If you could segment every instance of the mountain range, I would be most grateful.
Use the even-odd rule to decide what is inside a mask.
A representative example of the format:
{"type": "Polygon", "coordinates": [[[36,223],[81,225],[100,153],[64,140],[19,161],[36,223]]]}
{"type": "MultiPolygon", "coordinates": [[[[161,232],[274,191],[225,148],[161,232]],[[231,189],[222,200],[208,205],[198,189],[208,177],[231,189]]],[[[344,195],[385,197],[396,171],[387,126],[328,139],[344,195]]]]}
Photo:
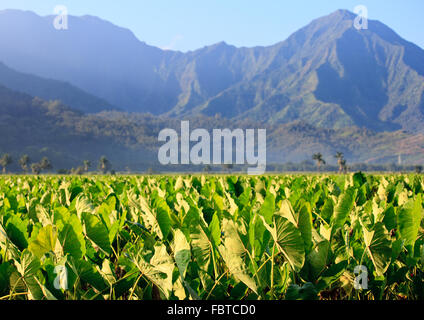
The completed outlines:
{"type": "Polygon", "coordinates": [[[424,153],[424,50],[403,39],[387,26],[377,21],[369,21],[367,30],[356,30],[353,25],[356,15],[344,9],[315,20],[283,41],[267,47],[239,48],[223,42],[186,53],[156,48],[141,41],[130,31],[93,16],[69,17],[67,30],[56,30],[53,26],[53,16],[42,17],[30,11],[0,10],[0,121],[1,127],[0,152],[10,152],[16,155],[26,152],[36,157],[48,155],[63,167],[76,165],[81,158],[96,159],[104,153],[122,168],[128,166],[135,169],[156,161],[158,132],[165,127],[178,127],[179,119],[191,120],[195,126],[210,129],[223,126],[268,129],[268,158],[274,162],[297,161],[307,158],[314,152],[321,152],[328,157],[336,151],[343,151],[350,161],[380,162],[397,160],[398,153],[406,154],[413,163],[419,161],[424,153]]]}
{"type": "Polygon", "coordinates": [[[336,128],[358,126],[380,131],[401,129],[416,132],[422,130],[424,118],[424,50],[403,39],[387,26],[377,21],[369,21],[367,30],[356,30],[352,24],[356,16],[349,11],[341,10],[313,21],[283,41],[269,47],[237,48],[224,42],[186,53],[159,49],[138,40],[131,31],[92,16],[69,17],[69,30],[56,30],[53,26],[53,16],[40,17],[33,12],[7,10],[0,12],[0,61],[17,71],[68,83],[107,102],[109,109],[118,108],[127,111],[179,117],[185,117],[200,114],[211,116],[218,114],[231,119],[249,118],[270,123],[286,123],[300,119],[317,127],[336,128]]]}
{"type": "Polygon", "coordinates": [[[2,63],[0,63],[0,84],[10,89],[31,95],[35,97],[39,97],[45,100],[58,100],[71,107],[77,110],[89,113],[94,113],[106,110],[119,110],[119,108],[113,106],[106,101],[90,94],[66,82],[50,79],[46,79],[29,74],[21,73],[11,69],[2,63]]]}
{"type": "MultiPolygon", "coordinates": [[[[102,155],[106,156],[117,170],[131,170],[138,171],[153,168],[160,170],[199,170],[192,166],[180,166],[170,169],[158,164],[157,157],[160,144],[157,138],[160,130],[164,128],[172,128],[179,132],[181,126],[179,119],[155,116],[147,114],[112,111],[90,114],[77,111],[57,101],[47,101],[0,86],[0,154],[10,153],[15,160],[12,169],[19,170],[17,159],[27,153],[34,162],[47,155],[57,169],[81,166],[83,160],[90,160],[94,166],[102,155]]],[[[344,153],[349,162],[390,163],[397,159],[400,151],[410,163],[418,163],[424,152],[424,134],[411,135],[403,131],[387,132],[375,132],[365,128],[354,127],[338,129],[318,128],[301,121],[295,121],[288,124],[275,124],[267,126],[267,159],[268,163],[299,162],[310,158],[314,152],[321,152],[329,163],[335,163],[334,154],[339,151],[344,153]]],[[[191,129],[204,128],[211,132],[215,128],[261,128],[263,124],[246,119],[242,120],[227,119],[219,116],[209,117],[200,115],[189,119],[191,129]]]]}

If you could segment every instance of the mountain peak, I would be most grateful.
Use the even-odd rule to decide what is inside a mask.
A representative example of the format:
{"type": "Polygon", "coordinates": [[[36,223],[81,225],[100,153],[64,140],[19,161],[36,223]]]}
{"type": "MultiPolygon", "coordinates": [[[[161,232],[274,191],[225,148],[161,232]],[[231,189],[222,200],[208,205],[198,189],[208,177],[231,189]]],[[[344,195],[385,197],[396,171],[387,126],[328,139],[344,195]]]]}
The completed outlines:
{"type": "Polygon", "coordinates": [[[17,19],[21,21],[33,21],[41,18],[39,15],[34,12],[29,10],[9,9],[3,9],[5,10],[0,10],[0,16],[4,19],[11,21],[17,19]]]}
{"type": "Polygon", "coordinates": [[[0,14],[14,14],[29,15],[33,15],[31,16],[38,15],[32,11],[27,10],[11,9],[2,9],[4,10],[0,10],[0,14]]]}
{"type": "Polygon", "coordinates": [[[220,41],[220,42],[210,45],[211,46],[206,46],[206,48],[210,48],[214,49],[219,48],[223,48],[232,47],[232,46],[228,44],[224,41],[220,41]]]}
{"type": "Polygon", "coordinates": [[[350,11],[345,9],[339,9],[327,16],[328,17],[334,17],[341,18],[344,20],[350,20],[354,19],[357,15],[350,11]]]}
{"type": "Polygon", "coordinates": [[[341,9],[317,19],[294,33],[286,40],[269,47],[237,48],[223,41],[186,53],[167,52],[140,42],[130,31],[93,16],[70,17],[70,32],[55,32],[52,27],[20,11],[23,19],[8,19],[7,15],[0,15],[0,41],[3,45],[0,51],[0,60],[13,69],[25,73],[66,82],[125,110],[182,116],[203,114],[213,116],[219,113],[223,117],[237,119],[253,119],[271,123],[286,123],[299,119],[315,126],[335,128],[357,125],[377,130],[391,130],[399,128],[414,130],[424,125],[424,51],[399,37],[388,26],[376,21],[369,21],[368,30],[357,30],[352,26],[357,14],[341,9]],[[25,28],[16,28],[22,25],[21,21],[25,21],[25,28]]]}

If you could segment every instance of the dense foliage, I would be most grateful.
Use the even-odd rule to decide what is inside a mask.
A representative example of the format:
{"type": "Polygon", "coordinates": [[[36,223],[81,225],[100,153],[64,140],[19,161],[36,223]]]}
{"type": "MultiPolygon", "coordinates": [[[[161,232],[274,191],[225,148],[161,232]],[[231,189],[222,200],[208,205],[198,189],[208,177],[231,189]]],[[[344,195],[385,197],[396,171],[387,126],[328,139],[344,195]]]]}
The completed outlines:
{"type": "MultiPolygon", "coordinates": [[[[158,147],[163,144],[158,141],[158,134],[162,129],[173,128],[180,132],[181,120],[162,117],[157,117],[146,114],[132,114],[121,112],[104,112],[96,114],[84,114],[69,108],[58,101],[47,101],[10,90],[0,86],[0,135],[8,138],[0,140],[0,156],[8,152],[16,160],[26,153],[34,161],[38,162],[44,157],[48,157],[54,165],[55,170],[76,168],[86,159],[96,163],[103,154],[112,162],[115,170],[122,171],[128,168],[136,172],[145,172],[149,167],[161,171],[165,170],[157,160],[158,147]]],[[[398,154],[402,153],[402,158],[405,163],[421,163],[424,152],[424,134],[414,135],[400,131],[392,132],[376,132],[363,128],[328,129],[315,127],[300,121],[283,124],[271,124],[243,119],[238,120],[226,119],[218,115],[213,117],[198,116],[184,119],[190,121],[190,129],[203,128],[208,130],[228,128],[232,130],[239,128],[245,129],[260,128],[267,128],[267,162],[277,164],[292,162],[297,164],[288,164],[282,169],[291,171],[316,169],[300,162],[311,159],[312,154],[319,150],[330,165],[332,158],[335,166],[334,154],[339,151],[344,153],[349,165],[353,163],[364,162],[369,164],[398,163],[398,154]]],[[[21,172],[20,165],[16,161],[8,167],[8,172],[21,172]]],[[[202,171],[202,166],[190,168],[191,171],[202,171]]],[[[360,170],[375,169],[363,164],[360,170]]]]}
{"type": "Polygon", "coordinates": [[[244,176],[162,176],[66,177],[62,176],[40,177],[5,177],[0,180],[0,299],[406,299],[424,299],[423,265],[424,261],[424,242],[422,224],[424,178],[419,175],[393,175],[381,176],[357,174],[348,175],[304,175],[252,177],[244,176]],[[368,289],[358,290],[354,289],[355,267],[363,265],[368,271],[368,289]]]}

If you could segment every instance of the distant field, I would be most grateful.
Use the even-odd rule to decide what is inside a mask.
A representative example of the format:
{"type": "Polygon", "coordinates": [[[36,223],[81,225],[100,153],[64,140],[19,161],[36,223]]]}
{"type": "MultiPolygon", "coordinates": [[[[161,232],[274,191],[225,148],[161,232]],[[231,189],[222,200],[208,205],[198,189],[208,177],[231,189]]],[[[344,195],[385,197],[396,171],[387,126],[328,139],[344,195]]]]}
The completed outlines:
{"type": "Polygon", "coordinates": [[[103,300],[164,299],[226,299],[297,300],[328,299],[337,300],[348,299],[375,300],[424,299],[424,256],[423,201],[424,179],[422,175],[356,174],[351,175],[303,174],[252,176],[241,175],[143,176],[0,176],[0,299],[24,300],[29,299],[99,299],[103,300]]]}

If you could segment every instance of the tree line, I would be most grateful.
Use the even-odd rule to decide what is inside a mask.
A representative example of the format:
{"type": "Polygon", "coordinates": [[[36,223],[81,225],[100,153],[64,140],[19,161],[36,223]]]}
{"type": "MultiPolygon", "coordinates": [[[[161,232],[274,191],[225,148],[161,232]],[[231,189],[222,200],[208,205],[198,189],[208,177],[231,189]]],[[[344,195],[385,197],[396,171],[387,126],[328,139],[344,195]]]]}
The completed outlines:
{"type": "MultiPolygon", "coordinates": [[[[339,169],[339,173],[347,173],[348,169],[347,162],[345,158],[344,159],[344,154],[341,152],[337,152],[334,156],[337,160],[338,165],[339,169]]],[[[312,159],[316,161],[317,165],[318,171],[321,171],[321,166],[326,164],[326,162],[324,159],[322,154],[320,153],[315,153],[312,157],[312,159]]]]}
{"type": "MultiPolygon", "coordinates": [[[[32,162],[31,158],[25,153],[18,161],[19,166],[24,174],[32,173],[33,174],[38,175],[46,171],[48,172],[53,169],[53,165],[51,161],[47,157],[43,157],[39,162],[32,162]]],[[[89,160],[84,160],[82,166],[77,167],[70,170],[62,169],[58,170],[58,173],[63,174],[73,174],[80,175],[85,173],[89,171],[92,166],[92,162],[89,160]]],[[[101,173],[105,174],[109,172],[113,173],[111,162],[103,155],[98,162],[98,168],[101,173]]],[[[6,153],[0,159],[0,165],[2,168],[2,173],[7,174],[8,167],[13,164],[14,160],[10,154],[6,153]]]]}
{"type": "MultiPolygon", "coordinates": [[[[347,164],[347,160],[345,158],[343,153],[342,152],[338,152],[333,156],[337,159],[338,167],[338,171],[340,174],[345,173],[345,174],[348,172],[349,168],[347,164]]],[[[323,155],[320,153],[317,153],[313,154],[312,159],[316,162],[317,169],[320,173],[322,165],[326,165],[326,161],[324,159],[323,155]]],[[[392,164],[388,164],[388,169],[393,169],[389,171],[397,171],[404,170],[406,166],[399,166],[399,168],[396,168],[396,165],[392,164]]],[[[416,165],[414,166],[413,167],[415,172],[419,174],[423,172],[424,168],[423,165],[416,165]]],[[[355,165],[354,169],[358,169],[358,165],[355,165]]]]}
{"type": "MultiPolygon", "coordinates": [[[[414,171],[421,174],[424,170],[424,166],[420,165],[414,165],[402,166],[394,164],[382,164],[378,165],[362,164],[353,164],[349,166],[342,152],[337,152],[334,156],[337,160],[337,166],[329,166],[321,153],[316,153],[311,156],[315,163],[315,167],[319,173],[324,169],[326,171],[337,171],[341,174],[345,174],[349,171],[390,171],[394,172],[401,171],[414,171]]],[[[24,174],[32,173],[38,175],[46,171],[48,172],[53,169],[53,165],[47,157],[43,157],[39,162],[32,162],[29,156],[25,154],[17,161],[24,174]]],[[[267,167],[267,172],[273,172],[310,171],[314,170],[314,163],[310,161],[306,160],[300,163],[269,164],[267,167]]],[[[88,172],[92,167],[92,162],[89,160],[84,160],[81,166],[70,169],[61,169],[57,170],[57,174],[64,174],[81,175],[88,172]]],[[[231,164],[225,164],[220,166],[221,170],[210,165],[204,165],[202,171],[208,174],[219,171],[223,172],[232,173],[233,169],[238,172],[245,171],[244,166],[235,166],[231,164]]],[[[112,168],[111,162],[103,155],[98,161],[98,171],[103,174],[109,173],[114,174],[115,172],[112,168]]],[[[14,161],[10,154],[3,154],[0,159],[0,166],[4,175],[8,172],[8,168],[14,161]]],[[[150,168],[148,169],[147,174],[160,173],[150,168]]],[[[190,169],[194,172],[201,171],[194,167],[190,169]]],[[[126,170],[130,173],[130,168],[126,170]]]]}

